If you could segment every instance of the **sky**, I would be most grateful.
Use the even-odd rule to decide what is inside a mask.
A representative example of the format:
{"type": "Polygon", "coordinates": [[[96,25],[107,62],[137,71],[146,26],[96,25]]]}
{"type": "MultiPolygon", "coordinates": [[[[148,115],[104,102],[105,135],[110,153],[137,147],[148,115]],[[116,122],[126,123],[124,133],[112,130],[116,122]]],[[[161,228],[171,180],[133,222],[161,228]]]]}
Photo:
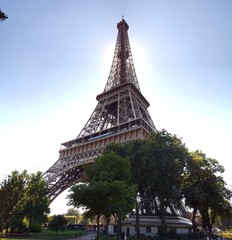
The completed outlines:
{"type": "MultiPolygon", "coordinates": [[[[110,0],[87,0],[83,1],[73,0],[20,0],[0,0],[0,8],[8,15],[8,19],[0,24],[0,180],[15,170],[21,171],[25,169],[30,173],[40,171],[44,172],[58,159],[61,143],[75,139],[89,118],[97,103],[96,96],[103,92],[111,67],[117,34],[117,24],[123,16],[129,25],[129,36],[136,73],[142,93],[150,103],[149,112],[157,129],[165,129],[181,138],[190,151],[201,150],[209,157],[216,159],[225,167],[224,177],[230,188],[232,184],[231,172],[232,164],[231,138],[232,132],[232,14],[232,0],[226,0],[110,0]]],[[[51,206],[51,214],[61,214],[67,212],[66,191],[55,199],[51,206]]]]}

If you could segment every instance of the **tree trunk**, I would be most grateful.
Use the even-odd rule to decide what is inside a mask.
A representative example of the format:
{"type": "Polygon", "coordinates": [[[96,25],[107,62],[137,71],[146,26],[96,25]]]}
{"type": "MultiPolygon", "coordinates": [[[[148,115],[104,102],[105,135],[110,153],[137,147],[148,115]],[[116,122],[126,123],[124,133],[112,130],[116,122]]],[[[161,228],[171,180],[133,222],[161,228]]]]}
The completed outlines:
{"type": "Polygon", "coordinates": [[[211,221],[208,211],[210,210],[208,210],[206,215],[207,221],[207,227],[209,235],[209,237],[211,240],[213,235],[211,221]]]}
{"type": "Polygon", "coordinates": [[[31,226],[32,218],[30,214],[29,218],[29,222],[28,226],[29,234],[31,231],[31,226]]]}
{"type": "Polygon", "coordinates": [[[121,238],[122,232],[121,219],[121,214],[118,218],[118,234],[121,238]]]}
{"type": "Polygon", "coordinates": [[[100,217],[101,216],[97,215],[97,238],[95,239],[99,240],[100,224],[99,223],[100,217]]]}
{"type": "Polygon", "coordinates": [[[165,214],[165,207],[162,199],[160,202],[160,215],[159,213],[161,221],[162,231],[164,235],[164,239],[166,239],[167,231],[166,217],[165,214]]]}
{"type": "Polygon", "coordinates": [[[139,211],[138,202],[136,199],[136,224],[135,229],[136,233],[136,237],[140,237],[140,228],[139,215],[139,211]]]}
{"type": "Polygon", "coordinates": [[[106,225],[105,232],[106,240],[108,239],[108,234],[109,236],[108,232],[108,229],[109,225],[110,217],[106,217],[106,225]]]}
{"type": "Polygon", "coordinates": [[[194,207],[193,210],[192,220],[193,228],[193,232],[197,231],[196,230],[196,219],[197,207],[194,207]]]}
{"type": "Polygon", "coordinates": [[[6,227],[6,233],[7,235],[8,231],[9,226],[7,222],[6,227]]]}

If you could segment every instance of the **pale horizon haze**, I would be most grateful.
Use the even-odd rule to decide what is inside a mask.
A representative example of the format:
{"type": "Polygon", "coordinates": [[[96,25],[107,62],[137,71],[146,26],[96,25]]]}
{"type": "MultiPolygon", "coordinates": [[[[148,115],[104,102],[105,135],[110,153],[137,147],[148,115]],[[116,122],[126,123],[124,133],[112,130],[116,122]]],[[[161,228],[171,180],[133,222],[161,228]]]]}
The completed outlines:
{"type": "MultiPolygon", "coordinates": [[[[25,0],[17,1],[0,0],[0,8],[10,17],[0,25],[0,180],[15,170],[21,171],[25,169],[30,173],[39,171],[44,172],[58,160],[61,143],[76,138],[89,118],[97,103],[96,96],[103,92],[110,71],[117,35],[117,24],[123,16],[129,25],[128,31],[135,68],[141,91],[150,104],[148,110],[157,129],[165,129],[181,138],[190,151],[201,150],[209,157],[216,159],[225,167],[224,177],[230,188],[232,181],[231,175],[232,161],[231,145],[232,123],[232,1],[228,0],[123,0],[88,0],[84,1],[70,0],[25,0]]],[[[67,190],[51,203],[51,214],[61,214],[67,212],[66,199],[67,190]]]]}

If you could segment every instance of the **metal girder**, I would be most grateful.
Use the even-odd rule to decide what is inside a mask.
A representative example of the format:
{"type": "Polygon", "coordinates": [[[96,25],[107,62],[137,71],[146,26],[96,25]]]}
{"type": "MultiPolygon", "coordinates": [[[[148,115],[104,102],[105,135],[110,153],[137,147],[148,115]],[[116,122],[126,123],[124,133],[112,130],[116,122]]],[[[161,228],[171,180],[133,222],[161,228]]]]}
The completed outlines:
{"type": "Polygon", "coordinates": [[[139,85],[136,74],[133,62],[131,50],[129,41],[128,32],[129,27],[125,20],[123,20],[117,25],[118,31],[118,32],[115,49],[114,54],[113,61],[108,79],[105,87],[104,92],[108,91],[113,88],[117,86],[127,82],[131,83],[140,91],[139,85]]]}
{"type": "Polygon", "coordinates": [[[131,121],[137,118],[142,117],[155,131],[155,127],[147,109],[147,107],[150,105],[140,92],[136,89],[134,85],[130,83],[127,83],[114,88],[113,91],[108,92],[99,97],[99,101],[95,109],[84,127],[78,136],[78,137],[82,137],[107,129],[125,122],[131,121]]]}
{"type": "Polygon", "coordinates": [[[83,174],[82,164],[89,164],[93,162],[95,158],[101,155],[107,145],[112,142],[119,142],[123,143],[138,138],[146,138],[152,132],[156,131],[154,124],[148,112],[149,103],[141,93],[134,67],[127,30],[130,28],[124,19],[117,25],[118,31],[116,45],[114,53],[113,61],[108,79],[105,87],[103,93],[99,94],[96,98],[98,102],[96,107],[82,130],[76,139],[63,143],[60,152],[59,159],[45,172],[44,177],[47,183],[49,190],[49,196],[52,202],[59,194],[72,185],[82,180],[83,174]]]}
{"type": "Polygon", "coordinates": [[[101,155],[105,148],[109,143],[113,143],[117,142],[124,143],[134,139],[141,139],[145,138],[154,130],[141,118],[122,124],[121,124],[108,129],[108,132],[104,131],[88,136],[88,140],[87,138],[78,139],[80,143],[75,143],[75,141],[70,141],[74,143],[60,150],[60,156],[58,160],[48,169],[44,175],[44,178],[47,184],[49,191],[49,196],[51,201],[55,199],[58,195],[72,185],[81,181],[82,179],[82,174],[81,170],[83,165],[93,163],[94,159],[101,155]]]}

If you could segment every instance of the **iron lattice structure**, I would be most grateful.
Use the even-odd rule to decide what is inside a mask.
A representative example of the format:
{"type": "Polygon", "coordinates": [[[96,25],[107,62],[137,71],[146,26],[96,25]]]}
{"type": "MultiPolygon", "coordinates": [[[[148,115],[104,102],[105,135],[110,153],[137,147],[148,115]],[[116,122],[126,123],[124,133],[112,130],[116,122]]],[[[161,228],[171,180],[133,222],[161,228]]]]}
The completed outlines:
{"type": "Polygon", "coordinates": [[[45,172],[44,176],[49,188],[49,197],[52,202],[59,194],[72,185],[82,180],[83,172],[82,165],[92,162],[100,155],[108,144],[114,142],[124,142],[139,138],[141,139],[145,138],[151,133],[157,131],[148,111],[149,103],[142,94],[140,90],[133,62],[131,50],[129,42],[128,31],[129,27],[124,19],[117,24],[118,32],[115,50],[112,64],[109,76],[105,87],[103,93],[99,94],[96,98],[98,102],[97,105],[89,119],[79,134],[76,139],[63,143],[60,152],[59,159],[45,172]]]}

